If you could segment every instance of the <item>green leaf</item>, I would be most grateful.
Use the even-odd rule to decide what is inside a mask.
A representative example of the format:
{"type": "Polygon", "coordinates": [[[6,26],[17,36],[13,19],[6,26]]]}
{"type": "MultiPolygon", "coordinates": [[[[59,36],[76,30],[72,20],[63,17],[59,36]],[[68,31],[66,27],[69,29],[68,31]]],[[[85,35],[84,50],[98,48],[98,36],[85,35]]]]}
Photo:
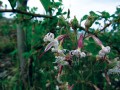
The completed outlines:
{"type": "Polygon", "coordinates": [[[88,15],[84,15],[81,19],[81,21],[79,22],[81,22],[87,19],[88,15]]]}
{"type": "Polygon", "coordinates": [[[57,9],[61,4],[62,6],[62,3],[60,2],[55,2],[54,5],[57,9]]]}
{"type": "Polygon", "coordinates": [[[70,18],[70,9],[68,9],[67,18],[70,18]]]}
{"type": "Polygon", "coordinates": [[[88,12],[90,13],[90,16],[92,16],[96,15],[96,13],[92,11],[88,12]]]}
{"type": "Polygon", "coordinates": [[[62,2],[62,0],[58,0],[61,2],[62,2]]]}
{"type": "Polygon", "coordinates": [[[104,11],[102,12],[98,12],[103,16],[100,16],[106,19],[110,17],[110,14],[108,12],[104,11]]]}
{"type": "Polygon", "coordinates": [[[62,11],[62,8],[59,8],[57,14],[56,12],[57,15],[61,15],[62,11]]]}
{"type": "Polygon", "coordinates": [[[0,5],[1,7],[3,2],[1,1],[0,1],[0,5]]]}
{"type": "Polygon", "coordinates": [[[17,5],[16,4],[17,0],[8,0],[11,4],[13,8],[17,5]]]}
{"type": "Polygon", "coordinates": [[[40,1],[44,8],[47,13],[49,10],[49,8],[51,4],[50,0],[40,0],[40,1]]]}
{"type": "Polygon", "coordinates": [[[100,23],[98,22],[96,22],[94,23],[100,25],[100,23]]]}

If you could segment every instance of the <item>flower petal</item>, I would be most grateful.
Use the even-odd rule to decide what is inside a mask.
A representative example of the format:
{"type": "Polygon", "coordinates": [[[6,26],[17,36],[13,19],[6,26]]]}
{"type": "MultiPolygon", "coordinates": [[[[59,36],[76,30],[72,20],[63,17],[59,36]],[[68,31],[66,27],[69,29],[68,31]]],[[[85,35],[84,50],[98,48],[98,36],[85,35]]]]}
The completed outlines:
{"type": "Polygon", "coordinates": [[[78,41],[78,48],[82,48],[83,46],[83,34],[81,34],[78,41]]]}
{"type": "Polygon", "coordinates": [[[93,86],[95,90],[100,90],[94,83],[93,86]]]}
{"type": "Polygon", "coordinates": [[[63,67],[62,65],[59,66],[59,70],[58,74],[61,74],[63,67]]]}
{"type": "Polygon", "coordinates": [[[104,45],[102,43],[96,36],[92,35],[91,36],[98,45],[102,47],[104,45]]]}
{"type": "Polygon", "coordinates": [[[105,73],[105,77],[108,84],[111,85],[110,79],[106,71],[105,73]]]}
{"type": "Polygon", "coordinates": [[[60,35],[57,37],[57,41],[58,39],[59,41],[64,39],[65,38],[69,36],[65,34],[66,35],[60,35]]]}
{"type": "Polygon", "coordinates": [[[54,42],[50,42],[46,47],[44,51],[45,52],[46,52],[51,49],[51,48],[54,44],[54,42]]]}
{"type": "Polygon", "coordinates": [[[58,83],[62,84],[64,82],[61,81],[60,74],[58,74],[57,79],[58,83]]]}

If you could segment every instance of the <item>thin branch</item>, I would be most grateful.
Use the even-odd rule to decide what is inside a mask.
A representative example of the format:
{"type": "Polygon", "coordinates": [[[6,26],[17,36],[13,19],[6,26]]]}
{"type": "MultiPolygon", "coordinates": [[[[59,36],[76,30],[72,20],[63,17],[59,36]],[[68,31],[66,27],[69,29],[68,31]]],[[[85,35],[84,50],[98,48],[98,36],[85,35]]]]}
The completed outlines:
{"type": "Polygon", "coordinates": [[[112,24],[112,22],[111,22],[107,24],[100,30],[100,32],[104,30],[112,24]]]}
{"type": "Polygon", "coordinates": [[[30,20],[34,18],[32,15],[30,18],[25,18],[22,20],[30,20]]]}
{"type": "Polygon", "coordinates": [[[0,9],[0,11],[1,13],[6,12],[11,12],[16,13],[23,14],[34,17],[41,17],[48,18],[52,18],[52,16],[44,15],[40,14],[36,14],[24,11],[23,11],[16,9],[11,10],[13,9],[0,9]]]}
{"type": "Polygon", "coordinates": [[[96,36],[97,38],[97,34],[95,33],[93,33],[88,30],[87,30],[83,27],[79,25],[78,28],[81,30],[85,31],[85,33],[91,34],[96,36]]]}

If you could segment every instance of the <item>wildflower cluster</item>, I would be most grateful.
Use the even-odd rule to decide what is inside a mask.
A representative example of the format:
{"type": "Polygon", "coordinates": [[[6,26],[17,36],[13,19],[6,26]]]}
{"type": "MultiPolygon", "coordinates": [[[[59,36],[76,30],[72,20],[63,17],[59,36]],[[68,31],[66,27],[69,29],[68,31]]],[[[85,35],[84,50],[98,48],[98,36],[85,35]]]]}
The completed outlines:
{"type": "MultiPolygon", "coordinates": [[[[84,58],[88,55],[80,49],[84,48],[83,47],[83,40],[84,36],[85,35],[81,34],[78,40],[78,45],[76,49],[75,50],[71,50],[65,49],[62,47],[63,42],[66,37],[68,37],[68,35],[59,35],[59,36],[55,38],[55,35],[52,33],[50,32],[46,34],[43,40],[45,41],[43,42],[49,42],[46,47],[44,51],[44,52],[48,52],[46,51],[51,50],[51,52],[56,53],[58,54],[55,54],[55,62],[52,62],[57,64],[57,68],[59,68],[58,71],[57,79],[58,83],[63,83],[60,78],[61,76],[62,71],[64,66],[69,66],[73,65],[73,56],[78,58],[81,59],[79,58],[84,58]]],[[[104,58],[106,55],[107,54],[110,52],[110,47],[108,46],[105,47],[102,43],[96,36],[92,35],[89,36],[92,37],[95,42],[101,47],[101,49],[98,53],[98,57],[100,58],[104,58]]]]}

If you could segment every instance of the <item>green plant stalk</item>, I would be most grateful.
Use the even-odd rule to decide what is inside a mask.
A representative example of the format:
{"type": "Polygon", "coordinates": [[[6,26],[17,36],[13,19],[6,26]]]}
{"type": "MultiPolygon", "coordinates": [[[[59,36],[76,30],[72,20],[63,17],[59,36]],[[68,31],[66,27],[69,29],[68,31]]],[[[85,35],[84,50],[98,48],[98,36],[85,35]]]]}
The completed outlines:
{"type": "Polygon", "coordinates": [[[75,41],[76,47],[77,45],[77,36],[78,34],[76,29],[74,29],[74,33],[75,41]]]}

